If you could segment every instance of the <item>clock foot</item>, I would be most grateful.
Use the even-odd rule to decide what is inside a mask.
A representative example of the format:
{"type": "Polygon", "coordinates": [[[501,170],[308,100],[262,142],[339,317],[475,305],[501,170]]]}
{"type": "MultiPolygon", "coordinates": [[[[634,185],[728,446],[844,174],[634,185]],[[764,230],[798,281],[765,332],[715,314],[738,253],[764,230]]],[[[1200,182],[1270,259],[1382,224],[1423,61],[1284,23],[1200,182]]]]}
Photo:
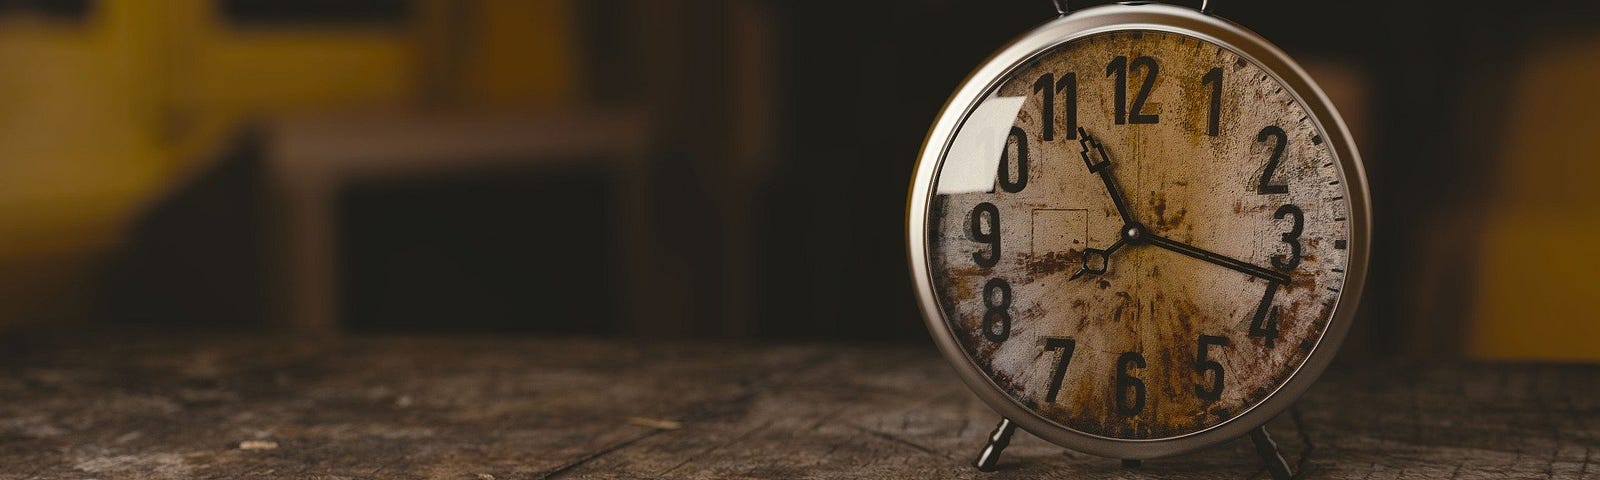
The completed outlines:
{"type": "Polygon", "coordinates": [[[1128,468],[1130,469],[1135,468],[1139,468],[1142,464],[1142,460],[1132,459],[1123,459],[1121,460],[1123,468],[1128,468]]]}
{"type": "Polygon", "coordinates": [[[973,465],[980,471],[990,472],[995,470],[1001,453],[1009,444],[1011,437],[1015,431],[1016,427],[1012,421],[1003,417],[996,428],[989,436],[986,445],[973,465]]]}
{"type": "Polygon", "coordinates": [[[1281,454],[1276,444],[1271,438],[1266,429],[1265,424],[1250,431],[1250,436],[1260,457],[1274,480],[1289,480],[1294,477],[1287,462],[1281,454]]]}

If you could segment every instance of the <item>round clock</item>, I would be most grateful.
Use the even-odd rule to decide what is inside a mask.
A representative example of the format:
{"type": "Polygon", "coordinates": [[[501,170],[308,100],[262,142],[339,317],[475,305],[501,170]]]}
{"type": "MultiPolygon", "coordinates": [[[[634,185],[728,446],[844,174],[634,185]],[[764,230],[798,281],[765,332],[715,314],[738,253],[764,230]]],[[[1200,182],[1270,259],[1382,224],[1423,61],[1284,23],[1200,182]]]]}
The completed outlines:
{"type": "Polygon", "coordinates": [[[1279,49],[1240,26],[1193,9],[1155,4],[1124,4],[1091,8],[1057,18],[1003,47],[965,80],[940,113],[920,154],[908,207],[909,255],[924,317],[943,354],[981,399],[1023,429],[1063,447],[1105,456],[1139,460],[1176,454],[1239,437],[1288,407],[1313,382],[1336,353],[1358,304],[1367,259],[1370,213],[1361,161],[1341,118],[1309,76],[1279,49]]]}

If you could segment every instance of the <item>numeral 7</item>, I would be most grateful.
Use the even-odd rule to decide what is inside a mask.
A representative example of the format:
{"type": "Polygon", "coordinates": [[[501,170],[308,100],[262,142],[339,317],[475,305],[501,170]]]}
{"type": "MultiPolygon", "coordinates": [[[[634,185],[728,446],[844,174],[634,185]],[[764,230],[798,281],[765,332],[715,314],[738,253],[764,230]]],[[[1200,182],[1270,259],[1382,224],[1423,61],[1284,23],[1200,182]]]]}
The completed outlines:
{"type": "Polygon", "coordinates": [[[1057,365],[1053,373],[1045,399],[1047,403],[1055,402],[1061,387],[1065,373],[1075,348],[1075,342],[1072,338],[1056,337],[1046,337],[1044,343],[1046,351],[1055,350],[1061,351],[1057,365]]]}

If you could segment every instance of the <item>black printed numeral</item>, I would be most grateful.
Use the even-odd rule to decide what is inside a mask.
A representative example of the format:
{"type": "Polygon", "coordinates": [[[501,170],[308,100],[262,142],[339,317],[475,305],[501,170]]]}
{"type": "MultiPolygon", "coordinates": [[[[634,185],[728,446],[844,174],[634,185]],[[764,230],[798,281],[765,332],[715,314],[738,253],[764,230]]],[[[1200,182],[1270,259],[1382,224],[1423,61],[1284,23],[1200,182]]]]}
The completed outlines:
{"type": "Polygon", "coordinates": [[[1060,351],[1057,364],[1052,375],[1045,399],[1048,404],[1056,401],[1067,369],[1075,348],[1075,342],[1072,338],[1052,337],[1046,337],[1044,347],[1047,352],[1056,350],[1060,351]]]}
{"type": "Polygon", "coordinates": [[[1009,283],[999,278],[995,278],[988,281],[984,288],[983,295],[985,310],[981,326],[984,337],[996,343],[1005,341],[1009,336],[1012,319],[1009,310],[1012,303],[1012,292],[1009,283]]]}
{"type": "Polygon", "coordinates": [[[1207,124],[1208,126],[1207,133],[1211,136],[1217,136],[1219,133],[1219,128],[1221,105],[1222,79],[1223,70],[1220,66],[1212,69],[1205,74],[1202,79],[1204,84],[1210,87],[1210,98],[1208,110],[1207,124]]]}
{"type": "Polygon", "coordinates": [[[1209,371],[1211,380],[1209,389],[1203,385],[1195,385],[1194,390],[1197,396],[1203,400],[1210,401],[1215,401],[1219,399],[1225,383],[1223,367],[1219,362],[1210,358],[1209,347],[1217,347],[1228,346],[1232,343],[1228,338],[1219,336],[1201,335],[1198,340],[1195,368],[1197,374],[1203,382],[1209,371]]]}
{"type": "Polygon", "coordinates": [[[1143,114],[1142,110],[1146,103],[1159,73],[1158,63],[1150,56],[1138,56],[1130,63],[1126,56],[1117,56],[1107,66],[1106,75],[1115,77],[1114,90],[1114,124],[1150,124],[1159,123],[1158,114],[1143,114]],[[1144,74],[1140,89],[1134,97],[1130,106],[1127,100],[1127,86],[1131,70],[1142,70],[1144,74]]]}
{"type": "Polygon", "coordinates": [[[1275,341],[1278,335],[1277,320],[1279,308],[1273,305],[1274,296],[1279,287],[1279,283],[1273,282],[1269,284],[1252,317],[1252,321],[1249,330],[1249,336],[1262,338],[1266,347],[1271,348],[1275,346],[1275,341]]]}
{"type": "Polygon", "coordinates": [[[1125,352],[1118,357],[1117,364],[1115,396],[1115,405],[1117,412],[1124,416],[1134,416],[1144,409],[1146,390],[1144,382],[1138,378],[1129,374],[1129,370],[1133,368],[1142,369],[1146,367],[1146,360],[1138,352],[1125,352]]]}
{"type": "Polygon", "coordinates": [[[1071,72],[1062,75],[1059,80],[1054,79],[1054,73],[1046,72],[1037,79],[1033,87],[1034,93],[1042,95],[1041,116],[1041,140],[1046,141],[1054,141],[1056,101],[1058,93],[1063,97],[1061,103],[1065,124],[1065,139],[1077,139],[1077,85],[1075,73],[1071,72]]]}
{"type": "Polygon", "coordinates": [[[1276,139],[1271,155],[1258,181],[1256,188],[1258,194],[1281,194],[1288,193],[1288,185],[1272,184],[1272,178],[1281,161],[1287,142],[1287,134],[1279,127],[1274,125],[1263,128],[1258,134],[1257,143],[1264,142],[1270,139],[1276,139]]]}
{"type": "Polygon", "coordinates": [[[975,241],[989,245],[987,254],[981,250],[972,253],[972,258],[977,265],[984,268],[994,267],[998,262],[1001,256],[1000,218],[998,208],[993,204],[986,201],[975,206],[970,215],[969,223],[971,236],[975,241]],[[984,230],[984,225],[988,225],[988,229],[984,230]]]}
{"type": "Polygon", "coordinates": [[[1022,191],[1027,185],[1029,177],[1029,158],[1028,145],[1025,131],[1019,127],[1012,126],[1007,141],[1007,148],[1002,149],[998,170],[998,180],[1000,188],[1006,192],[1015,193],[1022,191]],[[1015,180],[1012,179],[1010,161],[1012,156],[1007,153],[1011,150],[1015,150],[1016,168],[1015,180]]]}
{"type": "Polygon", "coordinates": [[[1291,271],[1299,265],[1301,260],[1301,247],[1299,240],[1302,233],[1304,217],[1302,210],[1298,206],[1291,204],[1287,204],[1280,207],[1275,211],[1274,218],[1281,219],[1291,216],[1293,223],[1292,230],[1281,235],[1282,241],[1289,245],[1289,254],[1286,260],[1283,255],[1275,255],[1271,261],[1274,267],[1285,272],[1291,271]]]}

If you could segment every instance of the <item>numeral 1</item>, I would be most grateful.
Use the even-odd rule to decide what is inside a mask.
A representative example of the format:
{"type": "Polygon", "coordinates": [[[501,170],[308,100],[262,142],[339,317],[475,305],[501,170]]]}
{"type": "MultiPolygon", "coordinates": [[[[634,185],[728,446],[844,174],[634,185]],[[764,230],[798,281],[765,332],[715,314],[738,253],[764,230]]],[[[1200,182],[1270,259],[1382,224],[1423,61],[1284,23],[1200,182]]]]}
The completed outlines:
{"type": "Polygon", "coordinates": [[[1208,113],[1208,128],[1207,133],[1211,136],[1217,136],[1219,132],[1221,91],[1222,87],[1222,77],[1223,71],[1221,67],[1215,67],[1206,73],[1202,79],[1204,84],[1211,87],[1210,98],[1208,113]]]}

